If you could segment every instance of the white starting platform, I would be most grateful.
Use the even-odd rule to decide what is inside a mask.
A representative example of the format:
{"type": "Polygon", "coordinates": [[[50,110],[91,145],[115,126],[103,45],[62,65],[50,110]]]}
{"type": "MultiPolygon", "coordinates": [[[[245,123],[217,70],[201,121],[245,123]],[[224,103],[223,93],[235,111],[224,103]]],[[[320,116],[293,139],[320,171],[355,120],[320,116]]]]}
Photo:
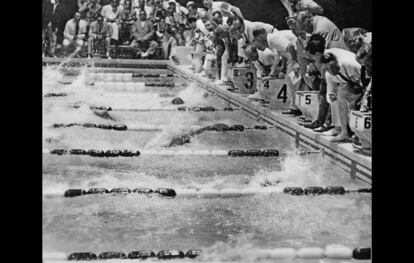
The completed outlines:
{"type": "Polygon", "coordinates": [[[203,61],[206,55],[206,53],[202,52],[191,52],[191,63],[193,67],[195,73],[200,73],[203,69],[203,61]]]}
{"type": "Polygon", "coordinates": [[[367,112],[351,111],[350,114],[350,119],[349,124],[352,131],[357,135],[361,142],[363,148],[367,148],[371,149],[372,145],[372,113],[371,111],[367,112]]]}
{"type": "Polygon", "coordinates": [[[204,63],[204,71],[210,78],[214,78],[217,79],[218,77],[218,68],[216,58],[217,57],[213,54],[210,53],[206,55],[204,63]]]}
{"type": "Polygon", "coordinates": [[[288,110],[292,99],[288,92],[286,82],[284,78],[265,78],[257,77],[257,90],[261,91],[265,98],[267,98],[270,102],[270,110],[288,110]]]}
{"type": "Polygon", "coordinates": [[[177,47],[173,47],[171,53],[175,55],[178,59],[179,64],[182,65],[192,65],[192,58],[191,53],[195,51],[194,47],[190,46],[189,47],[185,46],[175,46],[177,47]]]}
{"type": "Polygon", "coordinates": [[[295,103],[297,107],[301,110],[305,118],[309,120],[313,121],[317,120],[319,109],[319,91],[297,91],[295,97],[295,103]]]}
{"type": "Polygon", "coordinates": [[[253,67],[234,67],[231,72],[232,72],[231,76],[232,76],[231,80],[234,84],[238,93],[243,94],[252,94],[256,92],[257,79],[256,72],[256,71],[251,68],[253,67]]]}

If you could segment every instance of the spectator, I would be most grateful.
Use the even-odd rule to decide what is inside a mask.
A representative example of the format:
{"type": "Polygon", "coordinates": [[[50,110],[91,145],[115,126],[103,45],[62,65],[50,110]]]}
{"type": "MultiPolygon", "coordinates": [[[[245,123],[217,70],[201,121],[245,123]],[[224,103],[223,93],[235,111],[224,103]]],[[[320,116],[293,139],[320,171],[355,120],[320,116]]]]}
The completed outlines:
{"type": "Polygon", "coordinates": [[[146,12],[147,16],[147,20],[151,20],[151,19],[153,15],[154,9],[152,6],[148,5],[148,1],[142,0],[134,0],[132,4],[132,7],[138,15],[138,13],[139,10],[143,10],[146,12]]]}
{"type": "Polygon", "coordinates": [[[117,0],[112,0],[110,3],[102,7],[101,14],[104,18],[104,21],[108,23],[111,27],[112,37],[111,35],[111,40],[114,40],[117,44],[119,37],[119,27],[118,23],[117,23],[120,16],[121,10],[122,12],[122,7],[120,7],[117,0]]]}
{"type": "Polygon", "coordinates": [[[198,8],[194,2],[193,1],[189,1],[186,6],[189,13],[188,14],[188,18],[192,17],[193,18],[197,19],[201,16],[199,15],[205,10],[202,8],[198,8]]]}
{"type": "MultiPolygon", "coordinates": [[[[273,51],[274,54],[287,59],[287,67],[285,77],[286,82],[291,99],[290,108],[288,111],[282,112],[282,114],[286,114],[294,116],[298,116],[302,114],[298,107],[296,105],[294,100],[297,87],[297,85],[294,85],[289,75],[293,70],[297,63],[296,47],[295,46],[296,41],[296,37],[291,30],[285,30],[279,31],[269,34],[264,28],[260,28],[253,31],[254,39],[254,44],[258,49],[263,51],[267,48],[273,51]]],[[[271,70],[269,74],[270,77],[275,77],[279,75],[281,67],[277,65],[279,65],[279,60],[275,59],[271,70]]]]}
{"type": "Polygon", "coordinates": [[[362,99],[360,112],[366,112],[372,110],[372,88],[371,90],[372,84],[372,48],[371,44],[367,44],[365,43],[356,54],[356,59],[361,65],[361,85],[365,88],[365,92],[362,99]]]}
{"type": "Polygon", "coordinates": [[[176,40],[168,29],[166,24],[164,20],[161,20],[158,24],[158,28],[155,35],[155,38],[159,46],[161,51],[160,55],[161,59],[171,59],[175,56],[174,55],[171,51],[172,51],[174,46],[177,46],[177,42],[176,40]]]}
{"type": "Polygon", "coordinates": [[[235,16],[239,17],[243,19],[243,16],[241,11],[239,8],[232,5],[226,2],[218,1],[207,0],[203,0],[203,5],[204,3],[205,8],[207,8],[207,14],[209,18],[209,20],[212,20],[212,13],[216,11],[219,11],[223,13],[223,16],[227,16],[231,17],[235,16]]]}
{"type": "Polygon", "coordinates": [[[76,12],[73,18],[66,22],[64,33],[63,47],[64,45],[66,55],[68,54],[68,50],[71,48],[75,46],[76,48],[76,52],[78,52],[83,45],[86,34],[86,25],[85,21],[81,19],[81,14],[78,12],[76,12]]]}
{"type": "Polygon", "coordinates": [[[129,45],[131,42],[131,32],[133,23],[137,20],[137,15],[135,9],[132,9],[131,1],[129,0],[125,0],[123,6],[123,8],[120,14],[119,21],[120,30],[119,31],[119,42],[125,45],[129,45]]]}
{"type": "Polygon", "coordinates": [[[323,134],[326,135],[337,136],[332,139],[333,142],[341,142],[348,141],[350,137],[349,129],[348,125],[349,121],[349,114],[351,110],[358,110],[357,104],[361,99],[363,92],[363,88],[360,83],[361,79],[361,65],[356,61],[355,54],[347,50],[335,48],[325,50],[321,58],[321,62],[327,70],[325,74],[326,74],[328,102],[331,103],[333,123],[335,128],[323,134]]]}
{"type": "Polygon", "coordinates": [[[98,2],[97,4],[97,0],[89,0],[89,3],[87,7],[86,20],[87,20],[89,24],[97,20],[97,18],[100,14],[102,7],[98,2]]]}
{"type": "Polygon", "coordinates": [[[152,22],[146,19],[147,16],[144,10],[139,10],[139,20],[135,22],[132,26],[132,32],[133,40],[131,46],[138,49],[137,56],[141,56],[143,58],[147,58],[154,55],[158,46],[154,40],[154,36],[155,30],[152,22]]]}
{"type": "Polygon", "coordinates": [[[110,46],[111,32],[111,28],[104,20],[103,16],[99,15],[98,14],[97,20],[92,22],[89,29],[88,48],[88,58],[92,57],[92,52],[100,48],[105,47],[105,50],[107,58],[110,58],[110,52],[111,44],[110,46]]]}
{"type": "Polygon", "coordinates": [[[42,55],[49,54],[51,53],[51,48],[53,41],[54,43],[56,42],[55,37],[56,39],[56,35],[52,29],[52,21],[54,8],[54,4],[49,0],[44,0],[42,4],[42,55]]]}
{"type": "Polygon", "coordinates": [[[66,21],[67,14],[67,10],[66,12],[67,7],[60,1],[62,0],[52,0],[53,8],[52,14],[51,29],[51,34],[50,52],[52,56],[56,55],[56,51],[59,50],[63,41],[63,34],[67,20],[66,21]]]}
{"type": "Polygon", "coordinates": [[[78,12],[82,13],[81,14],[81,19],[85,20],[85,22],[87,22],[86,17],[87,19],[87,14],[89,2],[89,0],[78,0],[78,12]]]}
{"type": "Polygon", "coordinates": [[[154,0],[154,5],[153,7],[154,11],[153,18],[153,22],[158,24],[160,21],[165,19],[166,15],[166,9],[163,8],[163,2],[160,0],[154,0]]]}

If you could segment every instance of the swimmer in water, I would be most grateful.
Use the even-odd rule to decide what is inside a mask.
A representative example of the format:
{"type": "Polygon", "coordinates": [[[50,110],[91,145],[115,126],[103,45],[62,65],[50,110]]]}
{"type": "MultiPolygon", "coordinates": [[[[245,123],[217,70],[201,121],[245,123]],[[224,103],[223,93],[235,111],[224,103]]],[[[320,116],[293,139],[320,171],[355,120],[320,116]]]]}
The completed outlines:
{"type": "Polygon", "coordinates": [[[107,119],[111,120],[116,121],[116,119],[109,115],[108,111],[106,110],[104,110],[92,109],[92,112],[99,117],[106,119],[107,119]]]}
{"type": "Polygon", "coordinates": [[[221,123],[220,123],[212,125],[208,126],[207,126],[188,133],[189,134],[181,135],[177,136],[171,139],[171,140],[166,146],[166,147],[170,147],[183,145],[191,142],[191,137],[195,136],[193,135],[198,135],[206,131],[215,131],[222,132],[228,130],[229,130],[229,126],[225,124],[221,123]]]}

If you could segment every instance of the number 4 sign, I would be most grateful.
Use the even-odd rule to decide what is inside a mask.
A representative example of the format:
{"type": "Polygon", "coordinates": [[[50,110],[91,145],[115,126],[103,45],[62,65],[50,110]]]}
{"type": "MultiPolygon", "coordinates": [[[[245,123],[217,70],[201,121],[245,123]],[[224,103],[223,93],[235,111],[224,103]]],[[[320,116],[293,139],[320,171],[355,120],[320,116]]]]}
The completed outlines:
{"type": "Polygon", "coordinates": [[[270,98],[270,109],[275,110],[281,110],[288,109],[290,102],[291,98],[289,96],[286,83],[284,79],[276,78],[267,78],[263,79],[258,77],[258,86],[265,96],[266,97],[270,98]]]}

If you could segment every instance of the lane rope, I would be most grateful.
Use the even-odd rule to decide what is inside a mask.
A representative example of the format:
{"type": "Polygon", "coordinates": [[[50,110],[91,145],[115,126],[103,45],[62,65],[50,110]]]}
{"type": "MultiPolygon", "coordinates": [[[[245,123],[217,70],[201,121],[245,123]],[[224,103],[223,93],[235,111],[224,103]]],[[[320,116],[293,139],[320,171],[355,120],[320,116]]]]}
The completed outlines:
{"type": "Polygon", "coordinates": [[[136,150],[100,150],[92,149],[88,150],[80,149],[72,149],[68,150],[64,149],[43,149],[43,154],[62,155],[86,155],[94,157],[137,157],[142,155],[171,156],[218,156],[241,157],[279,157],[279,152],[277,149],[251,150],[183,150],[144,150],[140,151],[136,150]]]}
{"type": "Polygon", "coordinates": [[[206,198],[211,197],[238,197],[259,194],[282,194],[298,196],[309,196],[332,195],[342,195],[354,193],[372,193],[372,188],[363,188],[348,190],[341,186],[337,186],[317,187],[313,186],[304,188],[298,187],[279,187],[266,187],[260,188],[256,187],[244,188],[226,188],[222,189],[206,188],[187,188],[183,189],[161,188],[153,189],[144,187],[134,188],[136,189],[124,187],[110,189],[104,188],[96,188],[82,189],[76,188],[68,189],[62,194],[61,190],[48,190],[44,191],[43,195],[51,197],[55,196],[72,197],[77,197],[85,195],[106,194],[118,195],[137,194],[150,195],[155,194],[167,197],[176,197],[176,196],[189,198],[194,197],[202,197],[206,198]]]}
{"type": "MultiPolygon", "coordinates": [[[[89,128],[105,129],[109,130],[126,131],[126,130],[131,131],[161,131],[170,127],[166,125],[131,125],[127,126],[123,124],[105,124],[83,123],[70,123],[66,124],[60,123],[54,123],[52,124],[45,124],[45,126],[53,128],[67,128],[76,126],[80,127],[89,128]]],[[[215,127],[214,129],[214,124],[204,128],[205,131],[213,131],[224,132],[231,131],[242,132],[246,130],[266,130],[277,127],[275,125],[271,126],[261,125],[255,125],[250,127],[238,124],[230,125],[223,128],[219,131],[215,127]]],[[[192,126],[191,129],[196,129],[203,128],[202,126],[192,126]]],[[[187,128],[189,127],[182,126],[182,128],[187,128]]]]}
{"type": "MultiPolygon", "coordinates": [[[[89,106],[91,110],[117,111],[126,111],[137,112],[158,111],[181,111],[188,112],[186,111],[198,112],[204,112],[225,111],[229,111],[242,110],[242,108],[238,107],[233,108],[231,107],[220,108],[216,108],[212,106],[185,106],[165,108],[117,108],[102,106],[89,106]]],[[[81,107],[80,105],[73,105],[70,107],[77,109],[81,107]]]]}
{"type": "MultiPolygon", "coordinates": [[[[296,258],[305,259],[321,259],[358,260],[371,260],[372,249],[366,247],[353,249],[342,245],[327,245],[324,249],[319,247],[307,247],[298,249],[292,248],[254,249],[251,254],[258,258],[275,259],[292,259],[296,258]]],[[[156,258],[164,260],[169,259],[182,259],[187,258],[194,259],[202,254],[202,250],[198,249],[191,249],[186,252],[179,250],[162,250],[156,253],[150,250],[132,251],[128,253],[112,251],[113,252],[104,252],[96,254],[92,252],[76,252],[68,255],[65,253],[43,253],[43,259],[46,260],[71,261],[85,261],[98,260],[117,259],[121,260],[132,259],[139,259],[156,258]]]]}

